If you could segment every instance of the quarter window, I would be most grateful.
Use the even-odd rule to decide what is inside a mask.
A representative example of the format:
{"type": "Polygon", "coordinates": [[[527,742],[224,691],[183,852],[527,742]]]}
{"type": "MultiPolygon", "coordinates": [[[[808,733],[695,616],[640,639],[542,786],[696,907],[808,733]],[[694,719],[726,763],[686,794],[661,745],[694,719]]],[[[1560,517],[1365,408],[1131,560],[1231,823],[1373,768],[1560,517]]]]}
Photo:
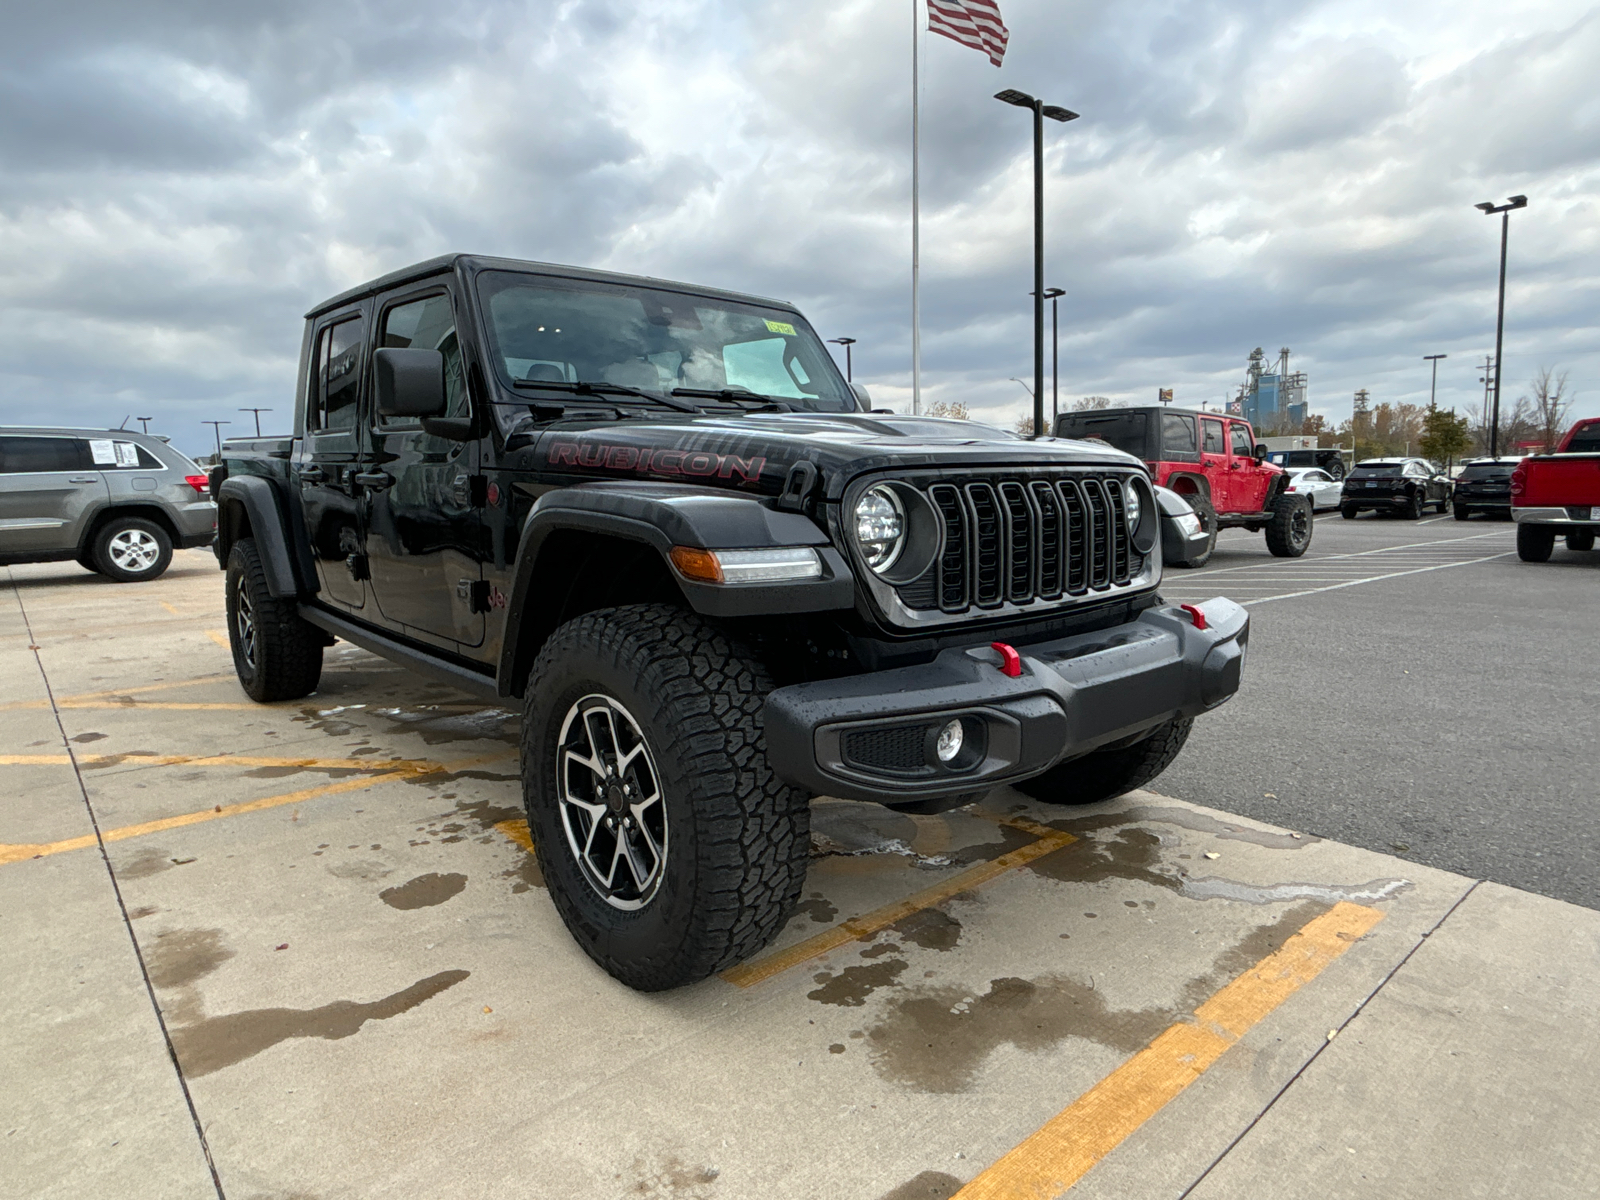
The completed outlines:
{"type": "MultiPolygon", "coordinates": [[[[446,294],[438,294],[392,307],[384,317],[379,345],[383,348],[439,350],[443,356],[447,406],[446,416],[465,416],[469,414],[460,347],[455,328],[450,297],[446,294]]],[[[387,418],[378,416],[378,424],[416,424],[415,417],[387,418]]]]}
{"type": "Polygon", "coordinates": [[[361,374],[360,368],[363,337],[362,320],[356,317],[338,323],[323,330],[319,337],[316,376],[315,428],[320,431],[351,431],[356,427],[361,374]]]}
{"type": "Polygon", "coordinates": [[[77,471],[91,469],[86,444],[80,440],[63,437],[33,437],[9,436],[0,439],[0,473],[11,474],[77,471]]]}

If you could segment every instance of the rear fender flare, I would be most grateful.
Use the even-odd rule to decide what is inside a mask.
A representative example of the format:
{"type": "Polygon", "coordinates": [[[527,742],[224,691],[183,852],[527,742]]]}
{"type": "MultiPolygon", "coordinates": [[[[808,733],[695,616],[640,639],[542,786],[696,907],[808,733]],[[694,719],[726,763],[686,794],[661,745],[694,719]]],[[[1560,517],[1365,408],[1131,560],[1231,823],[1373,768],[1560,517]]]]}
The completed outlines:
{"type": "Polygon", "coordinates": [[[231,476],[222,482],[218,495],[218,558],[225,565],[233,544],[244,535],[256,540],[270,594],[277,598],[296,598],[316,589],[302,587],[296,572],[287,523],[273,483],[262,476],[231,476]]]}
{"type": "Polygon", "coordinates": [[[1169,477],[1165,486],[1181,495],[1198,495],[1209,502],[1212,500],[1209,482],[1203,475],[1191,472],[1174,472],[1169,477]]]}

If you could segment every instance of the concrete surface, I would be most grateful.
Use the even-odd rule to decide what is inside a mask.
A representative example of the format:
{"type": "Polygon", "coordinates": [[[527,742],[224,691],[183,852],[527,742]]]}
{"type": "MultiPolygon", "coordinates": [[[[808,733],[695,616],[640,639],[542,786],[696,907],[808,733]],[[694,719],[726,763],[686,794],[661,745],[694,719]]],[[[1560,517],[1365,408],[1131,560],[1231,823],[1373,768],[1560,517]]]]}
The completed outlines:
{"type": "Polygon", "coordinates": [[[1051,810],[1004,789],[969,811],[915,819],[865,805],[819,799],[807,895],[774,952],[930,888],[948,893],[931,905],[745,988],[721,978],[665,995],[636,995],[601,974],[568,938],[520,839],[514,714],[479,705],[344,645],[331,650],[320,692],[299,703],[257,707],[238,692],[221,639],[220,575],[202,552],[186,552],[161,582],[114,586],[69,566],[13,568],[0,631],[0,780],[0,844],[0,942],[9,1155],[0,1196],[222,1195],[240,1200],[370,1197],[804,1197],[947,1200],[1027,1137],[1234,981],[1247,979],[1335,903],[1353,903],[1382,917],[1295,991],[1276,998],[1209,1069],[1139,1124],[1075,1186],[1072,1195],[1195,1196],[1568,1194],[1597,1169],[1593,1047],[1600,954],[1596,913],[1237,815],[1147,791],[1084,810],[1051,810]],[[970,886],[987,862],[1063,833],[1076,841],[970,886]],[[147,975],[199,1118],[192,1118],[144,981],[147,975]],[[71,749],[106,849],[92,833],[71,749]]]}

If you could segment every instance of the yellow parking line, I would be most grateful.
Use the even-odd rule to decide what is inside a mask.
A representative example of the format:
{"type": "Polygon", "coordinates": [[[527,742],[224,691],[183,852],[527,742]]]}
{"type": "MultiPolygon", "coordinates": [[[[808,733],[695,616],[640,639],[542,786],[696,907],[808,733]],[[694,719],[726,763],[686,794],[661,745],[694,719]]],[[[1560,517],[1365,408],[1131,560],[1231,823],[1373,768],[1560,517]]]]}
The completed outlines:
{"type": "Polygon", "coordinates": [[[526,819],[513,819],[496,823],[492,828],[530,853],[534,850],[530,830],[526,819]]]}
{"type": "MultiPolygon", "coordinates": [[[[58,699],[58,704],[64,706],[70,702],[81,702],[137,695],[237,678],[232,671],[225,673],[218,673],[180,680],[169,681],[146,685],[79,694],[58,699]]],[[[0,704],[0,710],[26,708],[49,707],[49,700],[16,701],[0,704]]]]}
{"type": "Polygon", "coordinates": [[[224,631],[209,629],[205,631],[207,637],[224,650],[231,652],[231,645],[227,633],[224,631]]]}
{"type": "Polygon", "coordinates": [[[1146,1047],[957,1192],[953,1200],[1044,1200],[1061,1196],[1118,1145],[1207,1070],[1234,1043],[1375,926],[1385,914],[1370,907],[1342,902],[1309,922],[1279,949],[1224,987],[1196,1010],[1194,1023],[1173,1024],[1146,1047]]]}
{"type": "Polygon", "coordinates": [[[838,947],[867,937],[918,911],[930,907],[1075,842],[1075,836],[1020,818],[997,818],[1002,821],[1039,834],[1038,840],[988,861],[976,864],[948,879],[900,900],[853,918],[783,950],[748,963],[739,964],[721,973],[722,979],[745,989],[838,947]]]}
{"type": "MultiPolygon", "coordinates": [[[[79,754],[76,760],[82,765],[93,766],[140,765],[164,766],[175,765],[210,766],[283,767],[310,769],[354,769],[371,772],[384,772],[396,770],[431,771],[442,769],[441,764],[430,760],[380,760],[356,758],[336,759],[268,757],[224,755],[205,756],[192,755],[79,754]]],[[[0,765],[68,765],[74,760],[67,754],[42,755],[0,755],[0,765]]]]}
{"type": "MultiPolygon", "coordinates": [[[[503,753],[476,757],[456,762],[413,765],[376,774],[242,803],[217,807],[103,831],[100,836],[106,842],[119,841],[168,830],[301,802],[328,795],[364,789],[381,783],[439,773],[452,773],[511,758],[514,754],[503,753]]],[[[97,842],[93,834],[50,843],[34,844],[0,844],[0,865],[93,847],[97,842]]]]}

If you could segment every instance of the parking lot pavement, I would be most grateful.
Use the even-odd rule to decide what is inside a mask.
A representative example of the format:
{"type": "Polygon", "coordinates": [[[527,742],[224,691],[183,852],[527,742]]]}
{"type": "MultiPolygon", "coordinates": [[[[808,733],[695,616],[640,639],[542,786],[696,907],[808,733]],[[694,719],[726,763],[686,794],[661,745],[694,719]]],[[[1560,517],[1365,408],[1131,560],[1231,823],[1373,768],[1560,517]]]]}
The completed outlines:
{"type": "Polygon", "coordinates": [[[930,818],[822,798],[813,805],[813,864],[802,904],[774,947],[716,980],[657,996],[628,992],[598,971],[571,941],[544,894],[517,801],[514,712],[485,707],[341,644],[331,651],[320,692],[299,703],[257,707],[239,693],[220,640],[220,575],[194,551],[156,584],[117,587],[68,567],[13,568],[1,625],[4,805],[0,813],[0,965],[7,1015],[0,1051],[15,1080],[0,1098],[9,1149],[3,1196],[454,1197],[828,1197],[894,1200],[1062,1195],[1141,1196],[1590,1195],[1600,1156],[1596,1107],[1600,914],[1148,791],[1085,809],[1051,809],[1004,788],[970,809],[930,818]]]}

